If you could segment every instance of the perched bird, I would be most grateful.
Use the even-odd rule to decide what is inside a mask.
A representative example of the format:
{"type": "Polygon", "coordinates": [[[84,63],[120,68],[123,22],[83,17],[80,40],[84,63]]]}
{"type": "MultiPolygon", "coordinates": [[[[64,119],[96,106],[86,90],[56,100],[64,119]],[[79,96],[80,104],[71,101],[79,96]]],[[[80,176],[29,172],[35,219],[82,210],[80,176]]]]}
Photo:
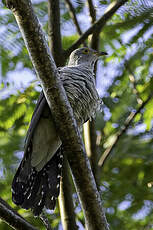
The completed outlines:
{"type": "MultiPolygon", "coordinates": [[[[55,127],[53,117],[44,95],[42,92],[37,103],[26,137],[24,151],[24,155],[19,167],[14,177],[12,184],[12,199],[14,203],[26,209],[31,208],[35,216],[39,215],[44,207],[51,209],[55,209],[56,200],[59,194],[61,172],[62,168],[62,159],[63,157],[61,149],[62,143],[55,127]]],[[[75,116],[78,126],[80,127],[89,119],[94,116],[95,112],[100,108],[100,103],[101,101],[98,95],[95,85],[94,66],[99,56],[108,54],[104,52],[98,52],[87,47],[74,50],[71,54],[69,60],[68,65],[64,67],[58,68],[59,74],[75,116]]]]}

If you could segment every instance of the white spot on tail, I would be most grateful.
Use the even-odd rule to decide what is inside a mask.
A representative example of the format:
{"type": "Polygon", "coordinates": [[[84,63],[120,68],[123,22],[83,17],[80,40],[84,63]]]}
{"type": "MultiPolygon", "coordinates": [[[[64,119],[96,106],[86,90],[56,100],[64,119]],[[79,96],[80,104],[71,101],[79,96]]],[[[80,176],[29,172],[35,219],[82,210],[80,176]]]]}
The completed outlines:
{"type": "Polygon", "coordinates": [[[40,200],[38,204],[38,206],[40,206],[42,202],[42,200],[40,200]]]}
{"type": "Polygon", "coordinates": [[[28,200],[30,198],[31,194],[31,192],[27,198],[28,200]]]}
{"type": "Polygon", "coordinates": [[[59,188],[59,184],[58,183],[56,187],[59,188]]]}
{"type": "Polygon", "coordinates": [[[13,188],[11,188],[11,192],[14,194],[15,194],[15,190],[14,192],[13,188]]]}
{"type": "Polygon", "coordinates": [[[62,168],[62,164],[59,163],[58,165],[59,169],[62,168]]]}

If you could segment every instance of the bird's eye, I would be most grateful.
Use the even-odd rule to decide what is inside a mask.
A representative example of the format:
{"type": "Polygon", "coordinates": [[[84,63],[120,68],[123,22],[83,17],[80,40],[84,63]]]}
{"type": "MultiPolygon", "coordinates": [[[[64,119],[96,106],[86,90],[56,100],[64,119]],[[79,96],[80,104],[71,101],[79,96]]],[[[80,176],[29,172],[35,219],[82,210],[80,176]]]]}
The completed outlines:
{"type": "Polygon", "coordinates": [[[88,54],[89,53],[89,49],[84,49],[83,52],[84,54],[88,54]]]}

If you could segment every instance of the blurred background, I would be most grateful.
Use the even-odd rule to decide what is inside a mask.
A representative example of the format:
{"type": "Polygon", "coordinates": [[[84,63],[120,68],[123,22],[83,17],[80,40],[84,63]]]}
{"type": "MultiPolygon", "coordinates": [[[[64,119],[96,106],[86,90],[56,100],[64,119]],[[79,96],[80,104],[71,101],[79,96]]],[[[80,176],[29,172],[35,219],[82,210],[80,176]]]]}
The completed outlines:
{"type": "MultiPolygon", "coordinates": [[[[110,225],[110,229],[116,230],[120,229],[125,230],[149,230],[153,229],[153,4],[152,0],[131,0],[118,9],[102,30],[100,34],[99,50],[108,52],[109,55],[98,62],[96,83],[98,92],[103,101],[102,112],[98,113],[94,125],[96,132],[96,153],[95,162],[97,183],[102,197],[108,221],[110,225]]],[[[41,88],[36,76],[23,40],[18,27],[11,12],[0,2],[0,197],[7,202],[24,217],[40,229],[44,229],[39,220],[35,219],[30,211],[26,211],[15,206],[11,200],[11,182],[22,156],[25,136],[41,88]]],[[[71,17],[70,11],[67,7],[64,0],[60,0],[62,45],[64,49],[70,47],[79,37],[75,26],[71,17]]],[[[91,19],[88,6],[87,1],[83,0],[77,0],[72,2],[82,33],[90,27],[91,19]]],[[[47,2],[42,0],[33,0],[34,10],[38,17],[47,36],[48,25],[47,2]]],[[[97,15],[97,19],[102,16],[109,5],[115,1],[109,0],[94,0],[93,2],[97,15]]],[[[75,209],[79,229],[83,229],[84,223],[83,214],[75,191],[73,188],[73,194],[75,209]]],[[[56,211],[49,216],[51,224],[54,229],[62,229],[61,226],[59,210],[57,205],[56,211]]],[[[12,229],[0,220],[0,230],[6,230],[12,229]]],[[[90,36],[87,41],[90,42],[90,36]]]]}

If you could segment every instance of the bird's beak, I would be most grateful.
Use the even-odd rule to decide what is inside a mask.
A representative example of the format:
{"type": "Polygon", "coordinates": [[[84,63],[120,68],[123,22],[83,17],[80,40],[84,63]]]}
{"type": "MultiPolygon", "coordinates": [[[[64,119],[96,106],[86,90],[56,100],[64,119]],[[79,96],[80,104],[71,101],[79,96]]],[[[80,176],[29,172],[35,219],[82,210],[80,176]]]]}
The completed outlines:
{"type": "Polygon", "coordinates": [[[95,53],[94,54],[99,57],[99,56],[108,55],[108,53],[106,52],[101,52],[95,51],[95,53]]]}
{"type": "Polygon", "coordinates": [[[106,52],[100,52],[98,56],[108,55],[108,53],[106,52]]]}

